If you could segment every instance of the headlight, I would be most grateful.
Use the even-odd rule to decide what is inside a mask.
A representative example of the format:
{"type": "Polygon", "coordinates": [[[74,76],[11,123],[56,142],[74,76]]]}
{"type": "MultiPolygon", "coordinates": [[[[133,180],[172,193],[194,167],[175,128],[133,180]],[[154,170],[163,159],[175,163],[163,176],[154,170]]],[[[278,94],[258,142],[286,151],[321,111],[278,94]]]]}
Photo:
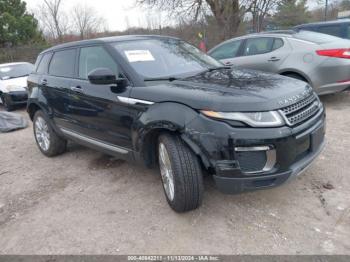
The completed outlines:
{"type": "Polygon", "coordinates": [[[214,118],[228,120],[240,121],[253,127],[274,127],[283,126],[285,123],[281,115],[277,111],[259,112],[248,112],[244,113],[238,112],[218,112],[203,110],[200,112],[209,117],[214,118]]]}
{"type": "Polygon", "coordinates": [[[5,88],[8,92],[15,91],[22,91],[25,89],[21,86],[17,85],[7,85],[9,86],[5,86],[5,88]]]}

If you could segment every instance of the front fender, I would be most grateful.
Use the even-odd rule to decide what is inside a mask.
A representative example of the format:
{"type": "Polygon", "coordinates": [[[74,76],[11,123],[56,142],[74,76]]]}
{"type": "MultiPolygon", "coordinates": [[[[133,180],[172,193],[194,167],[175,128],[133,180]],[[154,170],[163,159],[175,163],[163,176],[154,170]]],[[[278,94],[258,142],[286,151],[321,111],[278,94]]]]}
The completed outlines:
{"type": "Polygon", "coordinates": [[[141,151],[147,137],[150,133],[156,130],[167,130],[175,132],[176,131],[180,133],[184,131],[186,124],[193,120],[194,118],[198,116],[198,112],[191,108],[185,105],[177,103],[169,102],[165,102],[163,103],[158,103],[151,106],[146,111],[142,113],[134,124],[132,133],[134,150],[137,152],[141,151]]]}

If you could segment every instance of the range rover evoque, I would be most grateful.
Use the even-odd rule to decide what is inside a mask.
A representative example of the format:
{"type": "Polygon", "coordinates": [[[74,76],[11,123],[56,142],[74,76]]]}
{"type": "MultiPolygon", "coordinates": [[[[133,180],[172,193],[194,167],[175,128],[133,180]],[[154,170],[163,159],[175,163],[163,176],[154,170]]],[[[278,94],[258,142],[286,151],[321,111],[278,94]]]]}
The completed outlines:
{"type": "Polygon", "coordinates": [[[325,110],[318,97],[309,85],[304,82],[279,75],[227,67],[180,39],[160,36],[120,36],[63,44],[44,51],[38,56],[35,72],[28,77],[29,96],[27,110],[33,122],[34,134],[38,147],[44,155],[50,157],[63,153],[66,149],[68,139],[120,158],[137,161],[148,167],[159,167],[166,198],[170,206],[178,213],[197,208],[201,203],[203,193],[202,170],[212,175],[219,190],[225,193],[234,193],[274,187],[299,174],[310,165],[323,148],[325,129],[325,110]]]}

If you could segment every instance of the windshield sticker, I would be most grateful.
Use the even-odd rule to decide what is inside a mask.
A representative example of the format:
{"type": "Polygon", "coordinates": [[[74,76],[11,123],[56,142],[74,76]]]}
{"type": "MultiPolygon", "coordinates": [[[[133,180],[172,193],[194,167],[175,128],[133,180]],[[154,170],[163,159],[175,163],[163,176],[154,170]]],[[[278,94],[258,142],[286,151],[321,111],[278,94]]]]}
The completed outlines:
{"type": "Polygon", "coordinates": [[[124,51],[126,56],[129,62],[136,62],[151,61],[155,61],[155,59],[149,50],[126,50],[128,51],[124,51]]]}
{"type": "Polygon", "coordinates": [[[11,68],[9,67],[2,67],[4,68],[0,68],[0,72],[5,73],[12,71],[11,70],[11,68]]]}

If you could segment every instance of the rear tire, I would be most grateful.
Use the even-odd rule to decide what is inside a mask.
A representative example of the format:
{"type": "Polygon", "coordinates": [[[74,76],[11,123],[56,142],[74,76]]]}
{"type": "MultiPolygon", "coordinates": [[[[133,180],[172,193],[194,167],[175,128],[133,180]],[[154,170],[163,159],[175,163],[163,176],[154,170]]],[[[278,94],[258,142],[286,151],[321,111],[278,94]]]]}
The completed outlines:
{"type": "Polygon", "coordinates": [[[37,144],[40,150],[45,156],[50,157],[56,156],[66,152],[67,140],[64,139],[58,136],[54,130],[51,126],[47,117],[41,110],[35,112],[33,120],[33,126],[34,136],[37,144]]]}
{"type": "Polygon", "coordinates": [[[158,154],[160,171],[162,179],[164,191],[167,199],[167,201],[172,209],[177,212],[186,212],[195,209],[201,205],[203,193],[203,180],[201,167],[198,158],[190,148],[182,141],[180,137],[168,134],[164,134],[159,137],[158,144],[158,154]]]}

